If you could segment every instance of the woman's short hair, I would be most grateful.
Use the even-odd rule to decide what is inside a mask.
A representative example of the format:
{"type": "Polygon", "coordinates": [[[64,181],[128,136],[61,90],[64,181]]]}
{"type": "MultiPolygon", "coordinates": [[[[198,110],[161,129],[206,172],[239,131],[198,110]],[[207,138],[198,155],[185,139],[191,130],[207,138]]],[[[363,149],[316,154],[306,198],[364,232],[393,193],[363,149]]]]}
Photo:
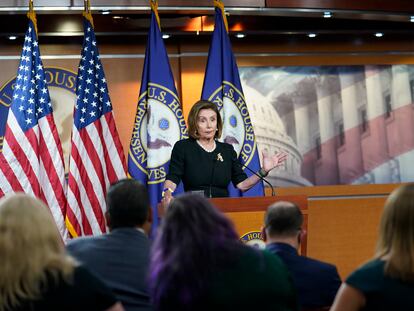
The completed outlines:
{"type": "Polygon", "coordinates": [[[220,138],[222,133],[223,122],[216,104],[206,100],[200,100],[193,105],[189,113],[188,120],[188,130],[189,136],[195,139],[199,139],[199,135],[197,129],[197,119],[199,114],[201,110],[205,109],[209,109],[213,110],[216,114],[217,118],[217,130],[215,134],[215,138],[220,138]]]}
{"type": "Polygon", "coordinates": [[[17,194],[0,199],[0,252],[1,256],[0,273],[0,302],[0,310],[16,308],[24,300],[38,299],[51,276],[54,279],[63,278],[68,280],[72,276],[75,264],[74,260],[66,255],[64,245],[50,211],[40,200],[25,194],[17,194]]]}
{"type": "Polygon", "coordinates": [[[209,201],[200,195],[192,194],[185,194],[174,199],[170,205],[164,219],[153,246],[150,269],[150,289],[153,304],[157,310],[174,310],[174,307],[184,310],[197,310],[197,303],[205,292],[206,281],[211,275],[213,265],[223,258],[230,261],[238,257],[238,252],[241,244],[231,222],[224,215],[211,205],[209,201]]]}
{"type": "Polygon", "coordinates": [[[393,191],[389,196],[385,204],[380,224],[379,233],[379,237],[377,245],[376,257],[386,261],[385,268],[385,274],[389,276],[397,278],[401,280],[407,280],[414,281],[414,184],[405,184],[393,191]]]}

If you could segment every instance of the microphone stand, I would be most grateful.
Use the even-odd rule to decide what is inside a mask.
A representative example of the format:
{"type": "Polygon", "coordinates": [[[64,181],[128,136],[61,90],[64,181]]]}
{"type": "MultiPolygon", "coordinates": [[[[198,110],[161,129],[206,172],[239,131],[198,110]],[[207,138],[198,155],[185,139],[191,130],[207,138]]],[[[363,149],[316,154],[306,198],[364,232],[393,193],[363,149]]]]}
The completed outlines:
{"type": "Polygon", "coordinates": [[[240,166],[245,168],[255,175],[261,180],[266,183],[266,184],[270,186],[272,192],[272,196],[275,196],[275,191],[273,185],[267,180],[263,177],[261,176],[256,172],[247,166],[241,163],[240,163],[238,159],[236,159],[236,164],[237,162],[240,166]]]}
{"type": "Polygon", "coordinates": [[[213,181],[215,168],[217,160],[216,157],[216,155],[213,155],[213,164],[211,176],[210,180],[209,189],[209,193],[208,197],[211,198],[212,198],[212,192],[211,194],[212,189],[212,185],[213,181]]]}

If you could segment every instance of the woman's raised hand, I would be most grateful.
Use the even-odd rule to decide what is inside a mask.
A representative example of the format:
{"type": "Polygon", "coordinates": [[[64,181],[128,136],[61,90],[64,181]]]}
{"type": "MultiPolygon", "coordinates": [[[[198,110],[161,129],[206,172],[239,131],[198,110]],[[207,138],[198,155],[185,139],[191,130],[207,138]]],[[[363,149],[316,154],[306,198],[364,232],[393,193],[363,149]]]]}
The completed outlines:
{"type": "Polygon", "coordinates": [[[287,154],[283,152],[278,152],[273,155],[269,155],[268,151],[264,150],[263,150],[262,154],[263,158],[263,168],[267,174],[270,171],[275,168],[283,165],[287,158],[287,154]]]}

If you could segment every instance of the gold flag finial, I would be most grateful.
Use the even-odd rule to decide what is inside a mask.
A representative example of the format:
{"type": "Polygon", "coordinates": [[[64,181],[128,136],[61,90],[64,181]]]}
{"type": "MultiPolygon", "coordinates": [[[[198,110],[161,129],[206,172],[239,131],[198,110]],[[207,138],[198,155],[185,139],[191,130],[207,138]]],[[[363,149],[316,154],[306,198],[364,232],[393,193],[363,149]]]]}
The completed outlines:
{"type": "Polygon", "coordinates": [[[224,9],[224,5],[222,1],[220,0],[214,0],[214,6],[220,9],[222,13],[222,16],[225,27],[227,32],[228,32],[228,24],[226,15],[224,9]]]}
{"type": "Polygon", "coordinates": [[[92,27],[94,27],[93,19],[90,8],[90,1],[88,0],[84,0],[84,10],[82,15],[91,23],[92,27]]]}
{"type": "Polygon", "coordinates": [[[37,34],[37,23],[36,14],[33,7],[33,0],[29,0],[29,13],[28,11],[27,16],[33,23],[35,28],[36,36],[37,34]]]}
{"type": "Polygon", "coordinates": [[[161,32],[160,19],[158,13],[158,0],[149,0],[150,2],[151,9],[154,13],[160,30],[161,32]]]}

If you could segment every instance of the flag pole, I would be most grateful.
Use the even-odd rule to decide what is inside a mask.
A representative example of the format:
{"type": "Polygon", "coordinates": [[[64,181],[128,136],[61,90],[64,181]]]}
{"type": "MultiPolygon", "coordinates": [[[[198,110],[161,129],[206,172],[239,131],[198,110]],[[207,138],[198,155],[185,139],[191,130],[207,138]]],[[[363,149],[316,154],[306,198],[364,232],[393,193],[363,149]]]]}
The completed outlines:
{"type": "Polygon", "coordinates": [[[37,37],[37,21],[36,14],[33,7],[33,0],[29,0],[29,13],[28,11],[27,16],[33,22],[35,29],[36,35],[37,37]]]}
{"type": "Polygon", "coordinates": [[[158,0],[149,0],[150,2],[151,9],[154,13],[158,24],[158,26],[161,32],[160,19],[158,13],[158,0]]]}
{"type": "Polygon", "coordinates": [[[90,0],[84,0],[84,8],[83,15],[91,24],[93,28],[94,26],[92,14],[90,8],[90,0]]]}
{"type": "Polygon", "coordinates": [[[228,34],[228,25],[227,18],[225,13],[224,6],[223,2],[220,0],[214,0],[214,6],[218,8],[222,11],[222,16],[226,31],[228,34]]]}

